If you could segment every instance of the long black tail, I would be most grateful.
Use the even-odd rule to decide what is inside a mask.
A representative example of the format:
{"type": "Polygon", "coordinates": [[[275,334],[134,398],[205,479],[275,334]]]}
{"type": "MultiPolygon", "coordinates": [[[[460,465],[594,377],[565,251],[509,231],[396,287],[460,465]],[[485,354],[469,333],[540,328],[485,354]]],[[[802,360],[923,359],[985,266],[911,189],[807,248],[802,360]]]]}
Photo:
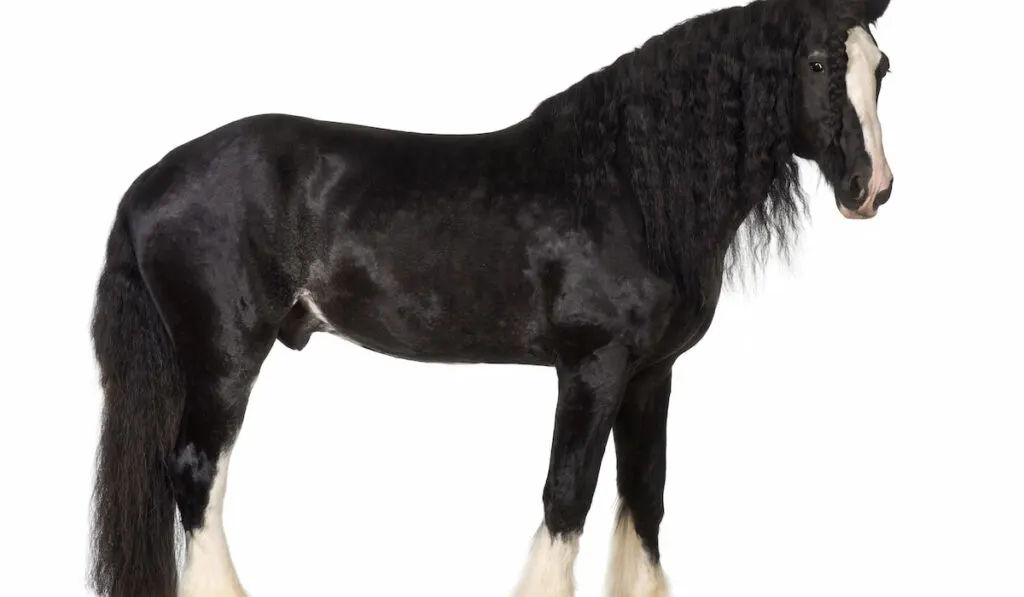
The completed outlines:
{"type": "Polygon", "coordinates": [[[99,280],[92,327],[95,354],[100,366],[104,400],[93,502],[91,587],[102,597],[174,597],[177,580],[176,518],[174,497],[166,465],[167,456],[173,447],[184,406],[184,384],[168,332],[140,274],[124,214],[120,209],[108,241],[105,266],[99,280]]]}

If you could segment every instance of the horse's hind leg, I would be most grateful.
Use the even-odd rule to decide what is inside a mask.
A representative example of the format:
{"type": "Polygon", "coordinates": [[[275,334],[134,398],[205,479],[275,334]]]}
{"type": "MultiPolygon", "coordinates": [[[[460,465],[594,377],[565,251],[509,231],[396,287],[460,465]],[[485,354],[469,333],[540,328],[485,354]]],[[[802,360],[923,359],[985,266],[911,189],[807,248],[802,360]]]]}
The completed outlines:
{"type": "Polygon", "coordinates": [[[231,450],[241,425],[250,387],[256,376],[245,365],[239,364],[237,374],[225,379],[198,379],[191,387],[187,395],[186,410],[177,444],[169,463],[179,510],[186,535],[187,557],[185,568],[179,583],[179,594],[183,597],[241,597],[245,595],[232,563],[223,526],[222,515],[231,450]]]}
{"type": "Polygon", "coordinates": [[[242,424],[250,392],[263,362],[274,342],[276,329],[256,306],[260,304],[258,297],[240,295],[249,284],[213,284],[199,276],[189,276],[190,283],[175,282],[177,271],[165,269],[151,276],[153,292],[163,312],[180,359],[186,390],[184,410],[175,445],[168,459],[168,467],[186,538],[187,561],[177,590],[180,597],[241,597],[245,595],[232,563],[223,527],[222,516],[231,450],[242,424]]]}
{"type": "Polygon", "coordinates": [[[569,363],[563,362],[558,365],[559,392],[548,474],[543,493],[545,521],[536,534],[529,560],[516,592],[517,597],[571,597],[574,592],[573,566],[578,550],[578,541],[595,492],[600,466],[616,411],[622,397],[628,356],[627,350],[621,346],[611,345],[569,363]]]}
{"type": "Polygon", "coordinates": [[[607,581],[608,597],[668,597],[668,584],[660,564],[658,533],[664,510],[663,496],[666,473],[666,429],[671,380],[671,366],[663,366],[637,374],[629,383],[613,428],[617,465],[617,482],[620,500],[607,581]]]}

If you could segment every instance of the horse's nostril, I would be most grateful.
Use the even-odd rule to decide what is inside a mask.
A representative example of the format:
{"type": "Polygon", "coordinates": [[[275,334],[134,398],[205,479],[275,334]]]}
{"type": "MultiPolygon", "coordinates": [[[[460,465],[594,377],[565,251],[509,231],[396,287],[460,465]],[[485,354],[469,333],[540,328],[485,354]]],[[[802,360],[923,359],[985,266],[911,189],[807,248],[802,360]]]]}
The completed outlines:
{"type": "Polygon", "coordinates": [[[849,190],[851,194],[855,197],[859,197],[861,193],[863,188],[861,184],[861,179],[860,175],[853,175],[850,180],[849,186],[849,190]]]}
{"type": "Polygon", "coordinates": [[[878,194],[875,200],[875,206],[877,207],[882,205],[886,203],[889,199],[891,195],[892,189],[892,182],[888,187],[888,188],[878,193],[878,194]]]}

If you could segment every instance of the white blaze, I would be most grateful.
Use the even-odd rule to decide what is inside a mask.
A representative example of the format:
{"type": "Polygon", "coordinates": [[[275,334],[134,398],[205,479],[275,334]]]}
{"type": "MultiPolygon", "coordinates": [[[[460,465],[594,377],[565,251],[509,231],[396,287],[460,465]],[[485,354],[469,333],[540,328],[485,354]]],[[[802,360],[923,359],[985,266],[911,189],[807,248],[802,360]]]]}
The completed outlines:
{"type": "Polygon", "coordinates": [[[230,451],[226,450],[218,461],[215,479],[210,491],[209,500],[205,513],[202,527],[195,530],[187,540],[187,560],[178,590],[180,597],[245,597],[245,593],[237,577],[230,555],[223,527],[222,516],[230,451]]]}
{"type": "Polygon", "coordinates": [[[866,150],[872,161],[872,173],[860,211],[864,210],[864,215],[872,215],[874,211],[873,202],[876,195],[891,185],[892,175],[886,159],[882,139],[882,132],[877,111],[877,68],[881,60],[882,54],[866,30],[859,26],[850,29],[846,44],[848,59],[848,66],[846,80],[848,96],[857,114],[861,124],[866,150]]]}

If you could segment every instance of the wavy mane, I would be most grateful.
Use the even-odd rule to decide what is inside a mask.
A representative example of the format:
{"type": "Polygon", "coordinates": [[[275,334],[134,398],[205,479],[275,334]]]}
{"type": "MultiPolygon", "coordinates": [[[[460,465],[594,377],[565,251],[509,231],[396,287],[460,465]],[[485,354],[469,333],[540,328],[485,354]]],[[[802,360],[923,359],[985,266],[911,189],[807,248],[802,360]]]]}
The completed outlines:
{"type": "MultiPolygon", "coordinates": [[[[747,5],[715,11],[684,21],[539,105],[532,116],[553,122],[553,136],[566,139],[559,149],[570,159],[570,184],[584,211],[590,191],[610,185],[625,191],[636,201],[645,229],[648,256],[653,269],[685,283],[695,266],[713,255],[724,259],[726,281],[734,282],[761,271],[774,253],[788,260],[808,210],[799,179],[799,168],[790,143],[796,77],[794,57],[814,18],[826,16],[826,0],[759,0],[747,5]]],[[[836,60],[845,60],[845,35],[836,34],[830,39],[829,50],[836,60]]],[[[830,31],[845,32],[846,17],[829,10],[830,31]]],[[[832,94],[845,94],[845,83],[841,74],[832,83],[832,94]]]]}

